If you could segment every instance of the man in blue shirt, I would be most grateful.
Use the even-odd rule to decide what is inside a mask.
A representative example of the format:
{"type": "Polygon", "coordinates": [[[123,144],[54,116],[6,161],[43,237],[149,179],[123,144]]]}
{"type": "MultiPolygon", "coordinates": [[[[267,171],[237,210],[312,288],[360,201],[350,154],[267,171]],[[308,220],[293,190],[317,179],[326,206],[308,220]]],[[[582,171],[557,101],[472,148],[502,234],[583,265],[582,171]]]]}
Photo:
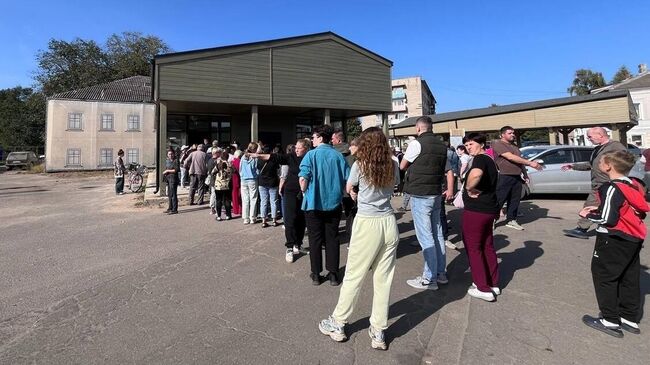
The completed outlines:
{"type": "Polygon", "coordinates": [[[331,285],[335,286],[340,284],[338,276],[340,257],[338,234],[338,228],[341,216],[341,203],[346,182],[349,172],[349,167],[342,155],[329,144],[334,130],[328,125],[314,127],[312,138],[312,143],[315,148],[306,153],[300,165],[299,181],[301,189],[304,194],[302,209],[305,213],[306,222],[310,247],[311,278],[314,285],[321,284],[322,258],[321,249],[324,243],[326,252],[326,267],[331,285]]]}

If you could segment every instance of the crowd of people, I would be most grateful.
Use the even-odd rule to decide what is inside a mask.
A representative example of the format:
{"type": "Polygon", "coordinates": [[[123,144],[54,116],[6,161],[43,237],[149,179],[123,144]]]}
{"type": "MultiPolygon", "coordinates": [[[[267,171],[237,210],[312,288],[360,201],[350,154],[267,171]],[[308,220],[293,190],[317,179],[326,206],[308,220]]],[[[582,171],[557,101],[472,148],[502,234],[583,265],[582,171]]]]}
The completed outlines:
{"type": "MultiPolygon", "coordinates": [[[[501,294],[498,263],[493,241],[494,224],[503,214],[508,228],[525,230],[517,221],[522,186],[528,179],[526,167],[542,170],[540,163],[522,158],[515,141],[515,130],[508,126],[501,128],[499,139],[488,144],[485,134],[471,133],[464,137],[462,146],[450,146],[432,133],[432,119],[420,116],[415,125],[417,136],[404,152],[392,149],[380,128],[368,128],[348,144],[342,132],[327,125],[314,127],[311,139],[299,139],[284,150],[277,146],[272,149],[260,142],[252,142],[242,150],[235,144],[221,148],[217,142],[181,147],[180,151],[169,150],[163,174],[166,181],[169,199],[168,214],[178,213],[177,188],[189,186],[189,205],[205,204],[205,195],[209,194],[210,213],[219,221],[241,216],[243,224],[261,223],[262,228],[279,225],[281,215],[285,236],[285,260],[291,263],[300,254],[310,254],[310,281],[316,286],[328,280],[333,287],[342,284],[337,304],[330,316],[319,323],[319,331],[337,341],[346,340],[345,326],[352,313],[366,273],[373,270],[373,301],[369,332],[372,348],[386,349],[384,332],[387,327],[389,296],[394,272],[399,233],[391,199],[396,193],[403,195],[404,203],[398,210],[407,210],[410,204],[417,243],[422,248],[423,270],[405,283],[418,290],[436,290],[449,282],[446,269],[446,248],[459,248],[448,240],[448,222],[444,206],[452,201],[463,211],[458,227],[468,259],[473,281],[467,292],[472,297],[492,302],[501,294]],[[350,237],[347,263],[342,282],[340,272],[339,223],[343,217],[350,237]],[[302,247],[305,234],[308,238],[309,248],[302,247]],[[323,246],[325,255],[325,276],[323,272],[323,246]]],[[[576,164],[564,168],[591,169],[597,184],[580,214],[583,225],[565,234],[582,239],[589,224],[598,223],[596,246],[592,263],[592,271],[601,317],[584,316],[583,321],[589,326],[618,337],[622,336],[621,328],[634,333],[639,333],[639,251],[646,234],[642,220],[648,209],[643,182],[627,177],[635,157],[610,143],[603,128],[591,128],[588,136],[597,146],[588,167],[576,164]]]]}

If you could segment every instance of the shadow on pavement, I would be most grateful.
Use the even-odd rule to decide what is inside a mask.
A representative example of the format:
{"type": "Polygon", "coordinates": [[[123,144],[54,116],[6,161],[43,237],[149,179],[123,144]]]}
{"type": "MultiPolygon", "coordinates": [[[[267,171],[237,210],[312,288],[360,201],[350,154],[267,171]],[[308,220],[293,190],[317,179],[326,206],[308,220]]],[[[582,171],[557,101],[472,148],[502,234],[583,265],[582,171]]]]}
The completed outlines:
{"type": "MultiPolygon", "coordinates": [[[[389,345],[393,338],[398,338],[407,333],[447,304],[454,302],[466,296],[468,288],[472,283],[471,274],[467,272],[468,262],[466,255],[462,254],[457,256],[448,264],[447,268],[450,279],[450,284],[444,285],[439,285],[440,289],[438,291],[426,290],[419,291],[407,298],[405,298],[391,305],[389,309],[389,318],[401,317],[391,325],[386,331],[387,336],[386,340],[389,345]]],[[[350,335],[369,327],[369,317],[365,317],[348,325],[347,330],[350,335]]],[[[409,247],[416,251],[419,249],[406,244],[401,243],[397,250],[409,250],[409,247]]],[[[393,285],[407,285],[406,283],[400,282],[393,282],[393,285]]]]}
{"type": "Polygon", "coordinates": [[[516,271],[524,269],[532,266],[537,258],[541,257],[545,251],[541,248],[542,242],[529,240],[524,242],[524,247],[518,248],[511,252],[507,252],[499,253],[497,248],[497,257],[502,259],[499,265],[499,284],[501,289],[506,288],[513,278],[516,271]]]}

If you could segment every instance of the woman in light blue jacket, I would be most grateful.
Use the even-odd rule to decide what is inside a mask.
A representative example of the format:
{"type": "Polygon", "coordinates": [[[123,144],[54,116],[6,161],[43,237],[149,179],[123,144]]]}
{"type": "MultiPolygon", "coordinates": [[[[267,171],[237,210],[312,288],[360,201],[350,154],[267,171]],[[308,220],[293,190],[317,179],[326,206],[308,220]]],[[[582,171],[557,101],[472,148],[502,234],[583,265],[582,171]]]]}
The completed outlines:
{"type": "Polygon", "coordinates": [[[242,209],[242,216],[244,224],[251,224],[256,223],[256,208],[258,199],[257,166],[257,158],[252,158],[247,154],[252,154],[257,152],[258,146],[256,142],[251,142],[248,146],[245,154],[241,157],[240,168],[241,185],[242,209]]]}

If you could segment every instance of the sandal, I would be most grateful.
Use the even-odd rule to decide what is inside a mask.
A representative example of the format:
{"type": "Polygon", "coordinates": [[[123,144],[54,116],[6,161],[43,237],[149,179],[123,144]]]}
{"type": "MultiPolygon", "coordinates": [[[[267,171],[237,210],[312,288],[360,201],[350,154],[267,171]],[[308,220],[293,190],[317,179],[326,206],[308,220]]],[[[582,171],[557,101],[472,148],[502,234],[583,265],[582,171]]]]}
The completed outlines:
{"type": "Polygon", "coordinates": [[[266,222],[262,222],[262,223],[261,227],[264,228],[270,227],[268,226],[270,225],[266,222]]]}
{"type": "Polygon", "coordinates": [[[272,225],[273,227],[277,227],[279,224],[277,223],[279,222],[273,221],[272,225]]]}

